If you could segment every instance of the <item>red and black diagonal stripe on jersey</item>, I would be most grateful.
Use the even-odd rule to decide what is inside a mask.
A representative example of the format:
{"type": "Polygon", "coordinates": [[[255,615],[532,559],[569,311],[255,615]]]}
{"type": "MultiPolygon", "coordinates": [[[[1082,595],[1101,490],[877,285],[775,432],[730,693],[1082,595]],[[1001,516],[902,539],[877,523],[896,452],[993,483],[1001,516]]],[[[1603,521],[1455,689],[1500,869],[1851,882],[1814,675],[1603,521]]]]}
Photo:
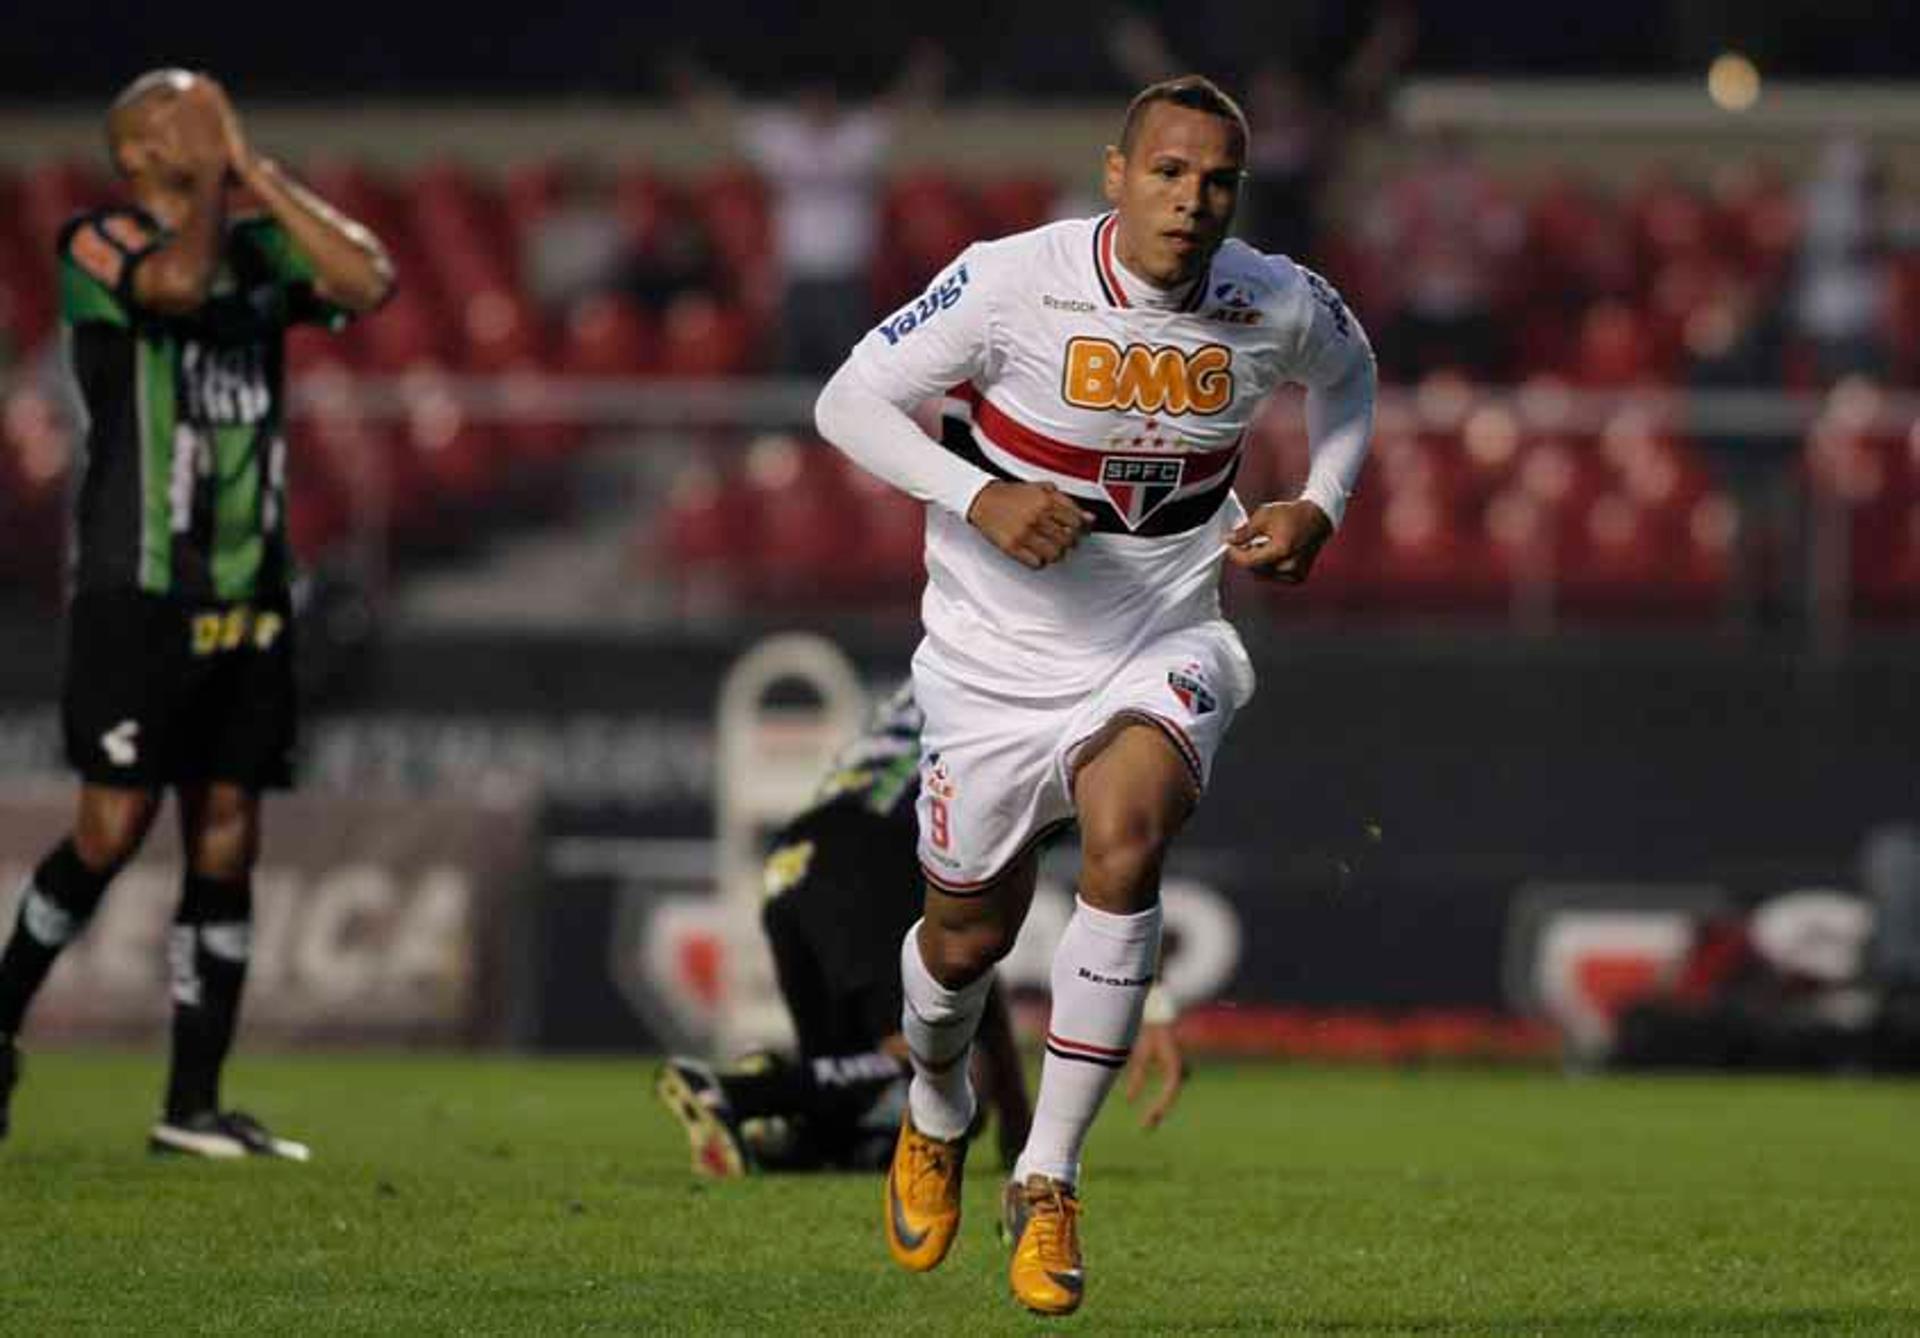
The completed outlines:
{"type": "Polygon", "coordinates": [[[1095,517],[1095,532],[1160,537],[1191,531],[1211,518],[1231,490],[1240,459],[1239,444],[1221,451],[1182,454],[1114,453],[1080,447],[1048,437],[1013,418],[968,384],[949,391],[950,409],[942,418],[942,445],[1000,479],[1028,483],[1049,474],[1068,485],[1074,499],[1095,517]],[[1032,469],[1024,473],[1004,462],[1009,459],[1032,469]],[[988,454],[980,442],[989,441],[1000,458],[988,454]],[[1205,484],[1178,497],[1180,489],[1205,484]]]}

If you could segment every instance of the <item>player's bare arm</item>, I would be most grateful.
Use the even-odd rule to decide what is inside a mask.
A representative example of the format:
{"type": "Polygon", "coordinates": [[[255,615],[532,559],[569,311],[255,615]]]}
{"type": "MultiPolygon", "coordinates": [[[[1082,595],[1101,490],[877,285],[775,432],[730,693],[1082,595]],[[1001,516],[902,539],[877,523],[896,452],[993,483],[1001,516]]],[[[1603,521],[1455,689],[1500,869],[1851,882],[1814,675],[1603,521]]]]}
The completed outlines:
{"type": "Polygon", "coordinates": [[[1065,558],[1095,519],[1052,484],[1003,481],[988,483],[976,494],[965,518],[1001,551],[1031,569],[1045,568],[1065,558]]]}
{"type": "Polygon", "coordinates": [[[1171,1023],[1145,1022],[1142,1027],[1130,1058],[1126,1081],[1126,1100],[1138,1109],[1142,1128],[1155,1129],[1172,1110],[1185,1084],[1185,1058],[1171,1023]],[[1152,1095],[1142,1107],[1139,1103],[1148,1089],[1152,1078],[1152,1095]]]}
{"type": "Polygon", "coordinates": [[[1337,527],[1365,456],[1372,423],[1377,374],[1371,348],[1339,298],[1317,275],[1301,270],[1313,311],[1319,351],[1302,377],[1308,389],[1305,406],[1311,457],[1309,476],[1299,499],[1263,504],[1226,538],[1226,559],[1260,578],[1296,585],[1307,579],[1318,555],[1337,527]]]}
{"type": "Polygon", "coordinates": [[[369,229],[340,212],[311,190],[284,172],[275,161],[254,151],[230,100],[220,86],[208,80],[228,164],[235,178],[250,189],[281,224],[313,266],[317,293],[328,301],[360,314],[376,307],[391,293],[395,269],[383,246],[369,229]]]}

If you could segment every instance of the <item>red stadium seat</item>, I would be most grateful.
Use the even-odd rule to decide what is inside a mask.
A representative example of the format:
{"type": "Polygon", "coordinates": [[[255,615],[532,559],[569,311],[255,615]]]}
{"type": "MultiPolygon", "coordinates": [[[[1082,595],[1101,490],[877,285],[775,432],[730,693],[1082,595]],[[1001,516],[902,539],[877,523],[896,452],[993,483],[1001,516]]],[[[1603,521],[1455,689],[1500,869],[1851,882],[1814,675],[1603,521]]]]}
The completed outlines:
{"type": "Polygon", "coordinates": [[[510,368],[538,364],[543,352],[539,321],[531,306],[520,293],[499,287],[485,287],[471,293],[464,302],[462,322],[467,366],[478,372],[497,373],[510,368]]]}
{"type": "Polygon", "coordinates": [[[752,330],[742,311],[725,307],[708,295],[689,292],[676,297],[666,311],[662,324],[660,371],[670,377],[709,378],[743,374],[752,367],[752,330]]]}
{"type": "Polygon", "coordinates": [[[729,167],[694,177],[686,183],[686,198],[726,267],[745,275],[764,276],[772,256],[772,225],[765,185],[756,175],[737,167],[729,167]]]}
{"type": "Polygon", "coordinates": [[[440,498],[467,504],[485,496],[498,481],[499,445],[492,429],[474,420],[462,404],[447,375],[436,367],[422,366],[407,372],[402,388],[407,402],[404,430],[408,448],[421,465],[440,498]]]}
{"type": "Polygon", "coordinates": [[[500,428],[503,440],[516,458],[543,462],[556,460],[570,453],[586,436],[580,423],[566,419],[552,402],[551,385],[539,365],[530,362],[508,365],[495,376],[495,384],[512,415],[500,428]]]}
{"type": "Polygon", "coordinates": [[[887,483],[853,466],[843,470],[848,495],[858,511],[859,521],[855,528],[860,538],[851,562],[850,585],[867,599],[902,603],[917,594],[923,582],[923,562],[925,506],[887,483]]]}
{"type": "Polygon", "coordinates": [[[19,205],[25,238],[37,255],[50,256],[60,228],[76,213],[105,204],[115,196],[102,169],[70,160],[59,160],[40,164],[29,170],[20,181],[19,205]]]}
{"type": "Polygon", "coordinates": [[[1600,389],[1625,389],[1646,380],[1658,372],[1658,357],[1649,333],[1636,312],[1622,301],[1607,299],[1592,305],[1582,319],[1576,351],[1575,379],[1586,387],[1600,389]]]}
{"type": "Polygon", "coordinates": [[[650,316],[636,304],[622,296],[602,293],[580,299],[567,313],[560,357],[560,369],[572,375],[614,378],[650,374],[660,369],[660,336],[650,316]]]}
{"type": "Polygon", "coordinates": [[[1425,439],[1448,447],[1457,442],[1458,479],[1454,491],[1461,496],[1482,501],[1508,485],[1519,465],[1526,438],[1519,414],[1512,408],[1499,404],[1486,404],[1464,415],[1457,434],[1450,436],[1429,434],[1425,439]]]}
{"type": "Polygon", "coordinates": [[[568,170],[556,160],[542,159],[516,163],[503,174],[501,189],[501,203],[514,236],[523,240],[529,232],[563,202],[567,193],[568,170]]]}
{"type": "Polygon", "coordinates": [[[1515,483],[1526,495],[1546,509],[1556,523],[1562,523],[1570,512],[1584,511],[1606,485],[1606,470],[1595,445],[1590,439],[1565,435],[1531,437],[1526,443],[1513,475],[1515,483]]]}
{"type": "Polygon", "coordinates": [[[1735,506],[1722,494],[1710,493],[1696,500],[1687,514],[1678,547],[1679,556],[1671,578],[1683,596],[1700,601],[1702,608],[1724,598],[1732,566],[1732,556],[1738,521],[1735,506]]]}
{"type": "Polygon", "coordinates": [[[1381,513],[1376,562],[1372,565],[1380,596],[1396,608],[1419,613],[1495,612],[1508,602],[1504,578],[1479,535],[1436,496],[1414,491],[1387,500],[1381,513]]]}
{"type": "Polygon", "coordinates": [[[1678,554],[1679,529],[1623,491],[1613,491],[1594,498],[1589,505],[1569,518],[1562,545],[1559,578],[1563,607],[1573,613],[1639,616],[1699,611],[1702,600],[1701,588],[1671,580],[1678,554]]]}
{"type": "Polygon", "coordinates": [[[363,354],[367,367],[393,373],[418,364],[446,362],[456,345],[443,324],[443,313],[434,305],[424,285],[402,283],[381,310],[355,326],[343,342],[347,348],[363,354]]]}
{"type": "Polygon", "coordinates": [[[22,356],[51,334],[55,321],[54,266],[51,251],[36,256],[28,245],[7,231],[0,231],[0,361],[10,353],[22,356]]]}
{"type": "Polygon", "coordinates": [[[1711,214],[1701,194],[1665,169],[1656,169],[1645,175],[1632,194],[1628,206],[1643,273],[1655,273],[1665,262],[1684,257],[1697,257],[1707,254],[1714,239],[1711,214]]]}
{"type": "Polygon", "coordinates": [[[1889,508],[1872,524],[1857,526],[1852,534],[1851,571],[1854,610],[1869,618],[1910,620],[1920,616],[1920,501],[1909,501],[1896,508],[1889,508]]]}
{"type": "Polygon", "coordinates": [[[976,191],[977,221],[980,236],[986,238],[1000,237],[1027,230],[1045,223],[1053,214],[1058,185],[1053,179],[1042,176],[996,177],[980,183],[976,191]]]}
{"type": "Polygon", "coordinates": [[[1745,159],[1731,161],[1714,170],[1710,180],[1713,211],[1713,232],[1717,251],[1733,259],[1751,277],[1765,283],[1779,279],[1790,264],[1801,237],[1800,202],[1772,166],[1745,159]]]}
{"type": "Polygon", "coordinates": [[[740,551],[750,565],[754,599],[771,603],[830,601],[859,588],[863,579],[856,562],[863,540],[859,525],[863,515],[845,482],[838,453],[823,443],[778,434],[759,437],[747,449],[740,478],[758,519],[753,532],[742,536],[740,551]]]}

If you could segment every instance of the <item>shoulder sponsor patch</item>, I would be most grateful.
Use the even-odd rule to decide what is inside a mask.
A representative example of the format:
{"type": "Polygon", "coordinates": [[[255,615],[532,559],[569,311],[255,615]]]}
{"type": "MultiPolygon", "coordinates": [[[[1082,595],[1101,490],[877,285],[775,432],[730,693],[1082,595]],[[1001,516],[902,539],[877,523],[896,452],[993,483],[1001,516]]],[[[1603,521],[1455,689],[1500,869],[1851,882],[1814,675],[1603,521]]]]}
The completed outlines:
{"type": "Polygon", "coordinates": [[[135,252],[143,250],[150,245],[153,239],[147,228],[133,217],[123,214],[110,214],[102,218],[99,225],[112,240],[124,251],[135,252]]]}
{"type": "Polygon", "coordinates": [[[1302,265],[1298,270],[1306,282],[1313,297],[1328,313],[1337,334],[1343,339],[1351,336],[1351,327],[1345,304],[1331,286],[1320,275],[1302,265]]]}
{"type": "Polygon", "coordinates": [[[929,289],[917,302],[905,308],[877,327],[879,333],[893,346],[961,299],[969,282],[968,267],[963,263],[929,289]]]}
{"type": "Polygon", "coordinates": [[[110,289],[116,288],[124,275],[127,262],[124,253],[104,236],[95,224],[89,223],[80,227],[73,233],[68,246],[70,256],[80,269],[110,289]]]}

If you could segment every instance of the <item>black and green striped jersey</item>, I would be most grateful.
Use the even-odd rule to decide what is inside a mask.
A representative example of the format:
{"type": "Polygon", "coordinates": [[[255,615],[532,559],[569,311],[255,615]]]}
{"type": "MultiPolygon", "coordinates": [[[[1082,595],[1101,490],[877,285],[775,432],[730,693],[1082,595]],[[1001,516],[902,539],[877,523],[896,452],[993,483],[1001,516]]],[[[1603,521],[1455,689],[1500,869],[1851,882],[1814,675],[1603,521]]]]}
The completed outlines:
{"type": "Polygon", "coordinates": [[[196,602],[246,601],[282,592],[291,576],[286,537],[283,334],[295,322],[342,325],[349,314],[318,297],[311,267],[278,222],[266,216],[230,221],[207,301],[189,316],[166,316],[142,308],[134,297],[135,268],[167,238],[155,220],[137,210],[116,207],[71,219],[59,239],[60,307],[70,360],[85,414],[85,454],[76,495],[74,582],[77,589],[133,588],[196,602]]]}

